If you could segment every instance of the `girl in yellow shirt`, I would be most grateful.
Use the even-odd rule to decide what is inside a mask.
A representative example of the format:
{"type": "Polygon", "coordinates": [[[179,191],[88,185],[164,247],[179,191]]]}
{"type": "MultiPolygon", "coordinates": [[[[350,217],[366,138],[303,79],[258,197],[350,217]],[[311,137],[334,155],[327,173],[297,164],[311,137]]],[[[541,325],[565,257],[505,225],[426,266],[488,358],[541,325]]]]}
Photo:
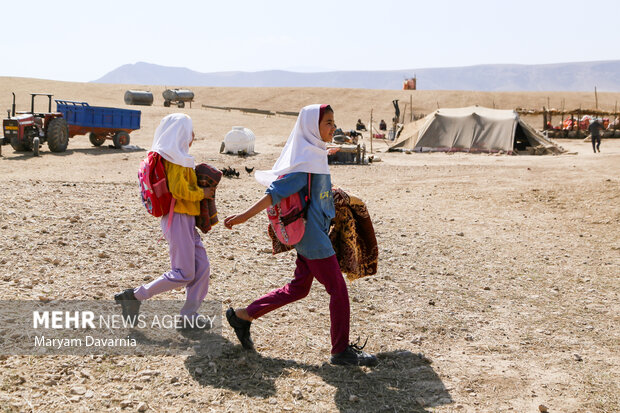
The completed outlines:
{"type": "Polygon", "coordinates": [[[195,227],[195,217],[200,214],[200,201],[205,198],[214,198],[214,188],[198,188],[193,157],[188,153],[194,138],[193,124],[191,118],[185,114],[177,113],[165,116],[156,130],[151,151],[155,151],[163,157],[169,191],[176,200],[172,219],[168,229],[168,214],[161,217],[160,226],[169,245],[171,269],[152,282],[135,288],[131,288],[115,295],[116,302],[122,305],[123,315],[134,324],[139,312],[140,302],[161,293],[184,286],[186,287],[186,301],[180,312],[184,321],[180,328],[204,328],[205,319],[198,317],[197,311],[208,292],[210,273],[210,263],[200,237],[195,227]]]}

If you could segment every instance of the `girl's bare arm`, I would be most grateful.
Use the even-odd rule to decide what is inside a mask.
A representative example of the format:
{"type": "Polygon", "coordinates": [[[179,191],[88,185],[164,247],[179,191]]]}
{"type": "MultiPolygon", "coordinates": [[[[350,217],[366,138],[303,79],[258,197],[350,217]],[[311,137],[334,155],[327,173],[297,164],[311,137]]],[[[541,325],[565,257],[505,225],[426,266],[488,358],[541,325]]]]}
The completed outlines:
{"type": "Polygon", "coordinates": [[[231,215],[225,218],[224,222],[225,228],[231,229],[235,225],[240,224],[245,222],[260,212],[264,210],[272,204],[272,198],[270,194],[267,194],[258,201],[244,212],[240,214],[231,215]]]}

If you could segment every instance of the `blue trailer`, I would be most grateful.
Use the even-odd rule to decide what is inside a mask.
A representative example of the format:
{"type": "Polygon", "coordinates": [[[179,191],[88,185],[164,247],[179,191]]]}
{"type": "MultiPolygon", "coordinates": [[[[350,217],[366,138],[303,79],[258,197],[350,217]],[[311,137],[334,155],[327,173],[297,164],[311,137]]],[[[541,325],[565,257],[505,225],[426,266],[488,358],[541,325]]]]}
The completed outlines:
{"type": "Polygon", "coordinates": [[[62,100],[55,100],[57,107],[57,112],[60,112],[67,121],[69,132],[69,136],[82,135],[88,134],[90,142],[95,146],[99,146],[103,144],[106,139],[112,139],[115,148],[121,148],[121,146],[128,145],[130,141],[129,133],[140,128],[141,111],[106,107],[91,106],[85,102],[81,102],[62,100]]]}

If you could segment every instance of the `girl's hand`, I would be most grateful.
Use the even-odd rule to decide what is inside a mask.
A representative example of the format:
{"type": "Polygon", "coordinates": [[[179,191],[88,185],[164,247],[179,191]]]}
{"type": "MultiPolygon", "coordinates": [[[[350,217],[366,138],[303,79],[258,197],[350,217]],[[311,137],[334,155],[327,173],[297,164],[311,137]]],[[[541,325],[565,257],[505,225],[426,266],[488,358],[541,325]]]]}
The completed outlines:
{"type": "Polygon", "coordinates": [[[232,215],[225,218],[224,222],[224,226],[229,229],[232,229],[233,226],[236,225],[244,223],[247,219],[244,215],[245,214],[240,214],[238,215],[232,215]]]}
{"type": "Polygon", "coordinates": [[[213,199],[215,195],[215,188],[211,187],[205,187],[204,189],[203,187],[204,194],[204,198],[207,199],[213,199]]]}

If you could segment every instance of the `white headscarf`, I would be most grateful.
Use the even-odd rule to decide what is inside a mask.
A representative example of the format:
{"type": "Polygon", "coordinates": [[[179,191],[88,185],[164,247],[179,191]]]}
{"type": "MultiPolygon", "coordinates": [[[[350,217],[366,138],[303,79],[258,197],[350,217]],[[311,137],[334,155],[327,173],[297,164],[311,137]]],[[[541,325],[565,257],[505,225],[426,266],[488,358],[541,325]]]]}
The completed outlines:
{"type": "Polygon", "coordinates": [[[193,125],[192,120],[188,115],[180,113],[174,113],[166,116],[162,119],[155,132],[151,151],[156,152],[169,162],[186,167],[194,168],[194,158],[189,153],[189,145],[192,140],[193,125]]]}
{"type": "Polygon", "coordinates": [[[271,170],[263,171],[256,171],[255,176],[256,180],[263,185],[268,186],[279,176],[295,172],[303,172],[321,174],[329,174],[329,168],[327,160],[327,156],[326,143],[321,139],[319,129],[319,123],[320,109],[321,105],[317,104],[307,106],[301,109],[295,125],[278,159],[275,163],[271,170]]]}

